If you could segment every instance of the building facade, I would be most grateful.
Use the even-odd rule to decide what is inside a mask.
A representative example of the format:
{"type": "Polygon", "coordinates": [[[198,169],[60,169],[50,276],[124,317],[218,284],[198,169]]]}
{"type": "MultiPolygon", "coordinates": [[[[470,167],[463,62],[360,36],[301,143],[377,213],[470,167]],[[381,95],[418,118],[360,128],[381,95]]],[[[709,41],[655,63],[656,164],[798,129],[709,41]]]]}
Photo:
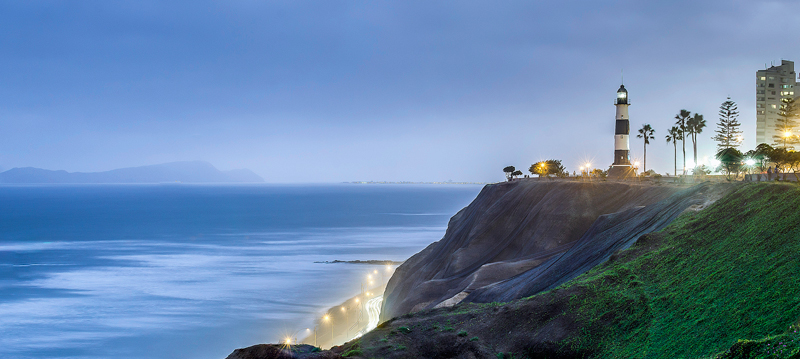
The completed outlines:
{"type": "Polygon", "coordinates": [[[779,135],[776,128],[778,116],[781,106],[781,100],[784,98],[797,98],[800,93],[796,94],[797,75],[794,69],[794,62],[785,60],[782,60],[780,66],[772,66],[764,70],[756,71],[756,144],[766,143],[773,144],[773,136],[779,135]]]}

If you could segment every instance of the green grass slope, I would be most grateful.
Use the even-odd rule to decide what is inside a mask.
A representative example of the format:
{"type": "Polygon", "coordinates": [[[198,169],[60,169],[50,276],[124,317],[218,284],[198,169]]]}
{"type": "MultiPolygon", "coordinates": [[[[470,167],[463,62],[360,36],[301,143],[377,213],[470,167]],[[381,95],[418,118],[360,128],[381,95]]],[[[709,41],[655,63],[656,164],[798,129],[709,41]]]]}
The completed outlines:
{"type": "Polygon", "coordinates": [[[347,352],[349,346],[358,345],[358,350],[349,356],[373,358],[432,357],[564,358],[579,357],[608,358],[800,358],[800,336],[794,326],[800,316],[800,187],[792,184],[744,184],[703,211],[684,214],[663,231],[643,236],[633,247],[614,256],[607,262],[553,290],[510,303],[486,305],[467,304],[421,312],[393,319],[358,340],[335,350],[347,352]]]}
{"type": "Polygon", "coordinates": [[[650,236],[619,258],[591,271],[572,284],[591,288],[589,297],[571,299],[572,303],[588,324],[601,319],[610,310],[622,310],[631,314],[608,326],[600,341],[584,339],[584,343],[600,344],[602,356],[628,358],[702,357],[725,350],[741,339],[760,338],[783,333],[800,318],[800,199],[800,186],[785,184],[754,184],[741,187],[702,212],[683,216],[659,234],[650,236]]]}

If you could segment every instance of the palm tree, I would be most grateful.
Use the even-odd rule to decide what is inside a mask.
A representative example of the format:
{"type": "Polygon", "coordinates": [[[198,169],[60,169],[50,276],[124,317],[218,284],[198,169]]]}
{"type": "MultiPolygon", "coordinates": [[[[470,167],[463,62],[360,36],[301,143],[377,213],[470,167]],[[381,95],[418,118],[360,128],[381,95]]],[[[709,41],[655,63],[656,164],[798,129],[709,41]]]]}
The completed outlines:
{"type": "Polygon", "coordinates": [[[689,119],[686,123],[687,128],[687,132],[691,137],[693,144],[694,161],[694,165],[697,166],[697,135],[701,133],[706,124],[705,120],[703,119],[703,115],[695,113],[693,117],[689,119]]]}
{"type": "Polygon", "coordinates": [[[685,149],[685,135],[687,132],[687,120],[691,117],[691,112],[685,109],[681,109],[679,114],[674,117],[677,119],[676,124],[679,129],[681,133],[681,137],[683,153],[683,174],[686,174],[685,149]]]}
{"type": "Polygon", "coordinates": [[[648,145],[650,140],[654,139],[653,135],[655,131],[650,124],[644,124],[642,128],[638,130],[639,134],[638,133],[637,138],[644,138],[644,154],[643,173],[647,172],[646,171],[646,145],[648,145]]]}
{"type": "Polygon", "coordinates": [[[667,143],[673,143],[674,147],[674,171],[673,175],[677,175],[677,141],[682,139],[682,135],[679,128],[676,126],[674,126],[668,130],[668,134],[666,138],[667,143]]]}

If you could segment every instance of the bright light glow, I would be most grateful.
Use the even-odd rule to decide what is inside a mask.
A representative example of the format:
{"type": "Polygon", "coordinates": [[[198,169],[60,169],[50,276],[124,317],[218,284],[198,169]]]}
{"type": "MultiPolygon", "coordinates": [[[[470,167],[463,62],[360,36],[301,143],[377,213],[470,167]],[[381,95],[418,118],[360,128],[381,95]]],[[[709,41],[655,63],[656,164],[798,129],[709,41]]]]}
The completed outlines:
{"type": "Polygon", "coordinates": [[[689,168],[694,168],[695,166],[695,164],[693,160],[688,160],[686,164],[686,167],[689,168]]]}
{"type": "Polygon", "coordinates": [[[359,298],[356,298],[355,301],[357,304],[359,302],[359,298]]]}
{"type": "Polygon", "coordinates": [[[372,271],[375,273],[373,274],[378,274],[378,271],[376,270],[372,271]]]}
{"type": "Polygon", "coordinates": [[[790,137],[791,135],[791,131],[785,131],[784,133],[784,137],[790,137]]]}
{"type": "Polygon", "coordinates": [[[756,161],[752,159],[747,159],[745,162],[746,165],[751,166],[755,165],[756,161]]]}
{"type": "Polygon", "coordinates": [[[391,271],[391,265],[386,265],[386,271],[391,271]]]}
{"type": "Polygon", "coordinates": [[[290,345],[291,343],[291,338],[288,338],[288,336],[285,340],[285,344],[290,345]]]}
{"type": "Polygon", "coordinates": [[[718,160],[716,159],[712,159],[711,158],[710,163],[713,167],[716,167],[720,165],[722,163],[718,160]]]}
{"type": "Polygon", "coordinates": [[[345,307],[344,306],[340,308],[342,309],[340,310],[345,311],[345,307]]]}
{"type": "Polygon", "coordinates": [[[618,98],[624,98],[626,97],[626,93],[622,92],[619,92],[618,94],[618,98]]]}
{"type": "Polygon", "coordinates": [[[580,170],[583,171],[584,169],[583,165],[582,167],[581,165],[580,170]]]}
{"type": "Polygon", "coordinates": [[[639,162],[637,160],[636,162],[635,160],[634,165],[638,167],[639,166],[639,162]]]}
{"type": "Polygon", "coordinates": [[[323,318],[323,320],[327,321],[331,318],[327,315],[325,315],[323,318]]]}
{"type": "Polygon", "coordinates": [[[585,167],[588,169],[592,166],[591,165],[590,163],[586,163],[585,167]]]}
{"type": "Polygon", "coordinates": [[[368,279],[372,279],[372,275],[368,275],[368,279]]]}
{"type": "Polygon", "coordinates": [[[742,142],[743,140],[743,138],[740,134],[738,137],[737,135],[737,140],[738,142],[742,142]]]}

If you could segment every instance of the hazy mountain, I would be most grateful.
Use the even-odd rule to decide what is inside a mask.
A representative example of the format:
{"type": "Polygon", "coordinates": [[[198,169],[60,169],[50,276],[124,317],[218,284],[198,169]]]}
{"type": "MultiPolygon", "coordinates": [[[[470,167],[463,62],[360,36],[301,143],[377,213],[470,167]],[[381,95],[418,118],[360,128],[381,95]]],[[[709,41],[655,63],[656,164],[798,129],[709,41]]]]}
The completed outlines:
{"type": "Polygon", "coordinates": [[[171,182],[194,183],[241,183],[264,182],[263,178],[249,170],[245,169],[226,171],[220,171],[208,162],[200,161],[183,161],[162,164],[118,169],[101,172],[67,172],[63,170],[54,171],[30,167],[16,168],[0,173],[0,183],[164,183],[171,182]]]}

